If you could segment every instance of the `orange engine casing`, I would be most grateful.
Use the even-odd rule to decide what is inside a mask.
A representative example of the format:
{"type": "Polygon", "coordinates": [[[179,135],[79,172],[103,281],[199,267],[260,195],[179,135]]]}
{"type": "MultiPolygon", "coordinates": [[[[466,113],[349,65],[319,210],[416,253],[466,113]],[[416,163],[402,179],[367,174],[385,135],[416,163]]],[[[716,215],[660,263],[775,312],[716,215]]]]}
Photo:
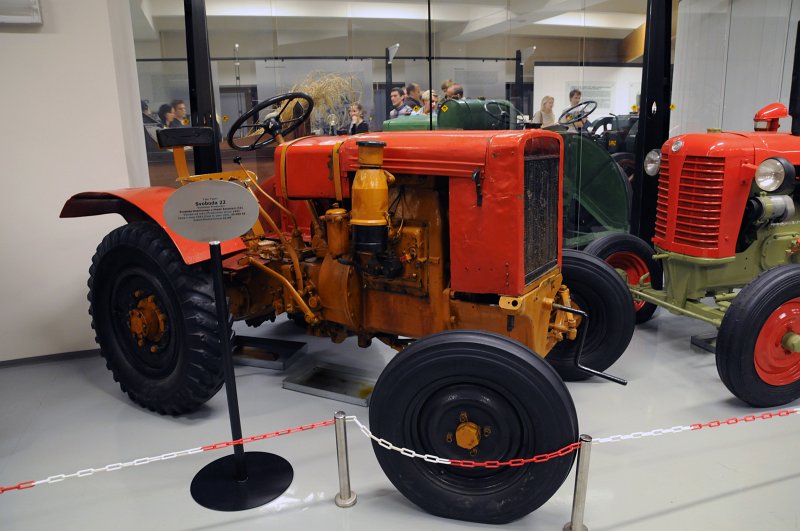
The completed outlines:
{"type": "Polygon", "coordinates": [[[373,140],[385,142],[383,169],[397,175],[422,175],[448,177],[448,207],[451,289],[458,292],[521,295],[531,279],[525,263],[525,242],[539,239],[552,248],[552,267],[560,266],[561,246],[561,180],[557,177],[563,173],[563,142],[558,134],[541,130],[511,131],[400,132],[363,134],[356,137],[306,137],[276,147],[277,193],[287,200],[318,198],[346,201],[350,198],[352,177],[358,168],[357,140],[373,140]],[[536,231],[546,227],[525,227],[527,211],[526,166],[532,160],[549,156],[556,164],[548,174],[552,191],[546,204],[534,205],[549,215],[534,218],[553,225],[547,229],[553,238],[539,238],[536,231]],[[483,199],[478,206],[478,194],[483,199]]]}

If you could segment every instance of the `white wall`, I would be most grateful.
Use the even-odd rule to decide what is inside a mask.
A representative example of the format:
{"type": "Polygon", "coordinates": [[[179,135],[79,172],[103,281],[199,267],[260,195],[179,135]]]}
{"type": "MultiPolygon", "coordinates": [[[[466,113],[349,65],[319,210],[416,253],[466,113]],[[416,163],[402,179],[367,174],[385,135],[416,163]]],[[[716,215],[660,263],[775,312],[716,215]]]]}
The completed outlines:
{"type": "MultiPolygon", "coordinates": [[[[675,108],[671,115],[670,136],[682,133],[704,131],[708,128],[721,128],[728,131],[752,130],[755,111],[772,102],[779,101],[787,104],[791,80],[792,61],[800,1],[796,0],[771,0],[767,2],[753,2],[749,0],[682,0],[679,5],[672,102],[675,108]]],[[[780,125],[784,130],[790,126],[788,120],[780,125]]]]}
{"type": "Polygon", "coordinates": [[[534,70],[534,89],[532,109],[539,110],[542,98],[546,95],[553,96],[555,101],[553,109],[557,117],[569,104],[569,92],[573,86],[583,90],[582,100],[595,100],[597,95],[598,107],[589,119],[594,120],[610,113],[619,114],[632,113],[631,106],[637,103],[637,96],[640,91],[642,74],[641,67],[620,67],[536,66],[534,70]]]}
{"type": "Polygon", "coordinates": [[[115,215],[73,219],[58,219],[63,202],[71,195],[84,190],[105,190],[129,186],[129,172],[143,165],[144,147],[137,107],[138,99],[128,0],[41,0],[44,25],[33,28],[0,27],[0,99],[3,103],[3,126],[0,130],[0,173],[5,199],[0,210],[0,241],[4,247],[0,264],[0,360],[4,360],[96,348],[87,312],[86,285],[91,256],[103,235],[123,221],[115,215]]]}

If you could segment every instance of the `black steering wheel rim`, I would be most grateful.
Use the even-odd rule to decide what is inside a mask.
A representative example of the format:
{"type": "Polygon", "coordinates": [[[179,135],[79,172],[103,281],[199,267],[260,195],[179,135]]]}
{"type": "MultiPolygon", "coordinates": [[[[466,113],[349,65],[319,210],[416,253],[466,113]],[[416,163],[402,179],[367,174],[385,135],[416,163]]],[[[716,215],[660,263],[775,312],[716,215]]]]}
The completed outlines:
{"type": "Polygon", "coordinates": [[[597,106],[597,102],[593,100],[587,100],[569,108],[562,112],[557,121],[559,124],[566,125],[570,125],[576,123],[576,122],[585,120],[590,114],[596,110],[597,106]]]}
{"type": "Polygon", "coordinates": [[[508,120],[511,109],[511,105],[507,102],[499,100],[487,100],[484,104],[484,111],[491,117],[497,120],[508,120]],[[495,114],[489,109],[491,105],[495,106],[500,110],[499,114],[495,114]]]}
{"type": "Polygon", "coordinates": [[[300,92],[290,92],[273,97],[261,102],[237,118],[228,131],[227,142],[231,148],[241,151],[251,151],[265,146],[276,141],[277,137],[287,135],[296,129],[309,118],[314,106],[313,99],[307,94],[300,92]],[[301,100],[306,103],[296,102],[302,109],[301,115],[295,117],[296,106],[291,111],[291,117],[287,119],[282,117],[289,108],[290,103],[297,100],[301,100]],[[260,112],[267,109],[277,106],[276,111],[267,113],[263,118],[259,119],[260,112]],[[252,141],[245,143],[236,143],[236,140],[248,139],[252,137],[252,141]],[[246,132],[244,136],[235,136],[240,131],[246,132]],[[255,117],[255,123],[248,124],[247,121],[255,117]]]}

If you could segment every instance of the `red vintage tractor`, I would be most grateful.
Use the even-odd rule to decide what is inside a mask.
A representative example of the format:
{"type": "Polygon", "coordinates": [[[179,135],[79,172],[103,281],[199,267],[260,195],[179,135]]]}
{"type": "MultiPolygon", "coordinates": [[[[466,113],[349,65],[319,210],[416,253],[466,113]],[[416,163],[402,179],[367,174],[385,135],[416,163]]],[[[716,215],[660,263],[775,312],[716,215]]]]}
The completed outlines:
{"type": "Polygon", "coordinates": [[[715,132],[681,135],[668,139],[661,148],[646,155],[645,173],[659,176],[654,248],[632,235],[614,235],[594,241],[585,250],[605,259],[626,277],[635,300],[637,322],[646,322],[660,305],[674,314],[691,316],[719,327],[715,350],[718,373],[730,391],[748,404],[762,408],[786,404],[800,398],[800,219],[797,213],[799,188],[796,168],[800,165],[800,141],[796,135],[779,132],[779,119],[789,116],[785,106],[775,102],[755,114],[755,132],[715,132]]]}
{"type": "MultiPolygon", "coordinates": [[[[183,147],[213,142],[211,129],[183,128],[161,131],[161,145],[173,148],[179,177],[182,183],[219,178],[246,186],[261,203],[260,218],[249,234],[222,244],[227,298],[232,318],[256,326],[283,313],[301,320],[310,333],[338,342],[355,335],[361,347],[376,338],[400,350],[378,378],[370,406],[371,431],[398,446],[451,459],[498,461],[556,451],[578,439],[577,417],[569,393],[548,359],[565,378],[580,379],[607,369],[626,349],[633,331],[632,300],[622,279],[604,262],[580,251],[561,251],[561,180],[564,141],[548,131],[464,131],[367,134],[354,137],[305,137],[285,142],[283,138],[309,117],[314,103],[305,94],[293,93],[266,100],[234,122],[227,142],[237,149],[250,150],[275,142],[275,197],[246,169],[192,177],[187,170],[183,147]]],[[[142,406],[169,415],[196,410],[222,387],[223,373],[206,246],[177,236],[164,222],[163,208],[172,188],[146,188],[76,194],[64,205],[62,218],[119,212],[128,222],[103,238],[91,263],[89,283],[90,312],[103,357],[124,392],[142,406]]],[[[405,456],[375,445],[376,458],[401,493],[431,513],[457,519],[497,523],[518,519],[544,503],[566,479],[574,457],[568,456],[534,466],[492,469],[460,469],[405,456]]]]}

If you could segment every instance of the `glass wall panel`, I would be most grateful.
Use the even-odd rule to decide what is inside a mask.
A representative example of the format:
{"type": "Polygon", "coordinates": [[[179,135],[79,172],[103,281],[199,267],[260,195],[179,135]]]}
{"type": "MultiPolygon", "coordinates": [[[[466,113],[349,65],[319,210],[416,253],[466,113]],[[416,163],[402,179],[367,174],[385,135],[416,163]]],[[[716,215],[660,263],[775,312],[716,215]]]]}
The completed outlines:
{"type": "MultiPolygon", "coordinates": [[[[298,134],[347,134],[352,126],[351,103],[360,104],[359,114],[372,132],[382,130],[392,111],[391,89],[411,86],[415,101],[402,99],[414,114],[433,111],[435,118],[428,121],[399,119],[395,128],[438,127],[447,94],[442,84],[449,79],[461,86],[461,94],[476,111],[476,123],[447,127],[494,128],[536,127],[542,98],[552,96],[554,119],[570,106],[570,90],[583,90],[582,99],[596,101],[597,107],[586,122],[630,113],[639,96],[645,2],[630,0],[559,2],[533,2],[518,0],[461,0],[353,1],[255,0],[247,2],[205,1],[216,106],[221,134],[225,137],[236,118],[261,101],[289,91],[311,92],[316,107],[310,121],[298,134]],[[431,88],[435,105],[426,107],[421,95],[431,88]]],[[[183,1],[141,2],[131,1],[142,98],[150,101],[151,112],[177,99],[188,101],[183,1]]],[[[584,245],[586,234],[604,226],[581,208],[581,198],[592,182],[583,173],[597,174],[598,163],[607,172],[617,171],[610,153],[627,149],[623,142],[610,148],[606,139],[593,137],[588,126],[564,141],[569,148],[591,142],[595,147],[590,161],[582,147],[568,168],[571,189],[565,206],[575,225],[573,245],[584,245]]],[[[152,184],[172,184],[174,177],[170,153],[159,150],[151,138],[148,149],[152,184]]],[[[274,172],[271,148],[243,154],[245,164],[263,176],[274,172]]],[[[232,167],[235,152],[222,142],[223,167],[232,167]]],[[[143,125],[150,135],[163,123],[157,118],[143,125]]],[[[629,199],[624,194],[612,200],[624,203],[629,199]]],[[[622,122],[628,129],[634,117],[622,122]]]]}

